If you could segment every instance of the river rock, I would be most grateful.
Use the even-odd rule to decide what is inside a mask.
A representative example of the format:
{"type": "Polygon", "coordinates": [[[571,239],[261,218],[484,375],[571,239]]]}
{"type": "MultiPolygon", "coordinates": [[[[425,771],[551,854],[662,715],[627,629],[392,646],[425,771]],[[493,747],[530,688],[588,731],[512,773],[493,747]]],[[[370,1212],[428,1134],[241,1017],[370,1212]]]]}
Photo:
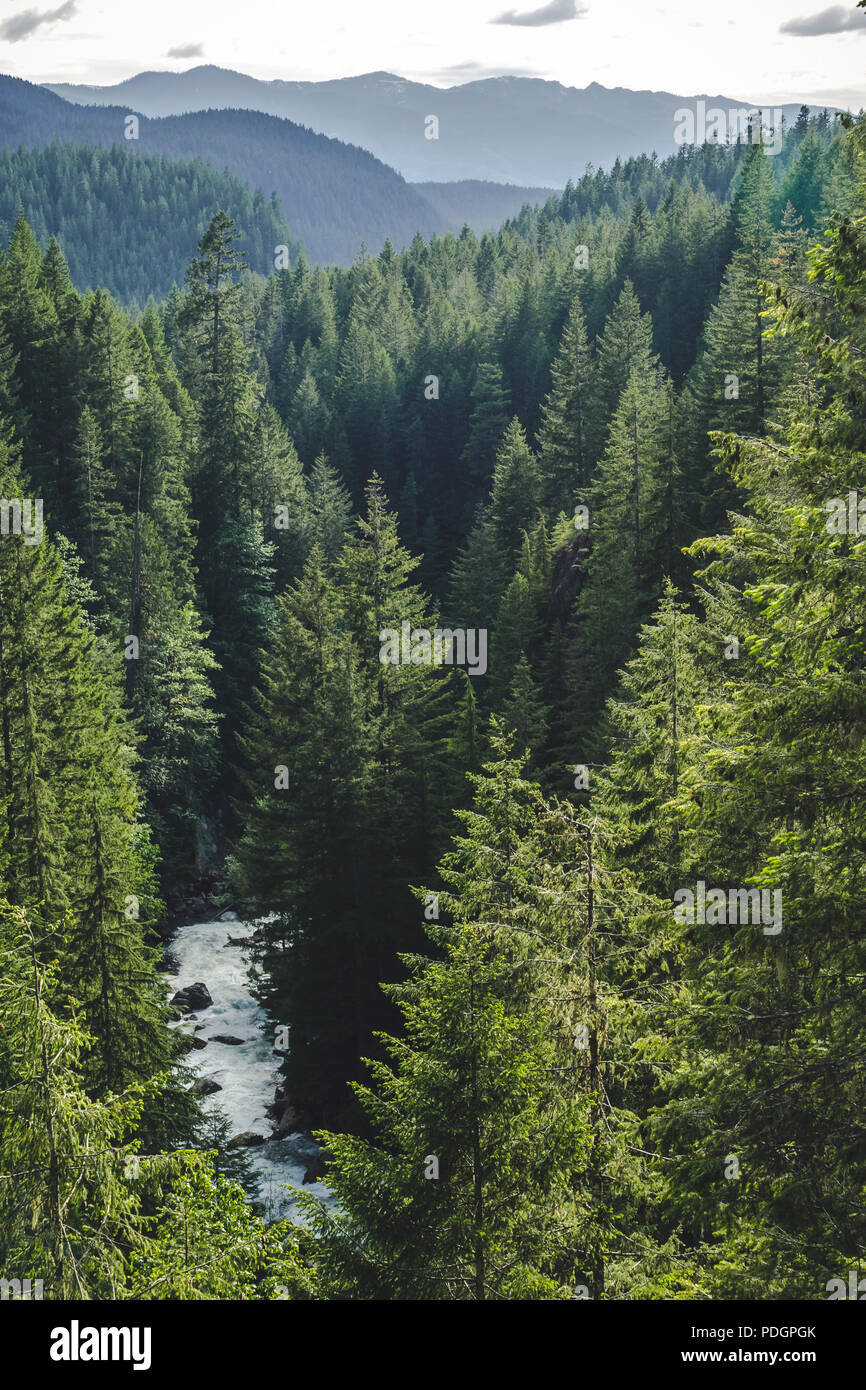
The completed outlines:
{"type": "Polygon", "coordinates": [[[199,1079],[194,1082],[191,1089],[193,1094],[204,1096],[218,1092],[222,1090],[221,1085],[209,1078],[205,1077],[199,1079]]]}
{"type": "Polygon", "coordinates": [[[176,992],[171,1002],[190,1011],[206,1008],[213,1004],[213,1000],[207,987],[203,982],[196,982],[176,992]]]}
{"type": "Polygon", "coordinates": [[[297,1133],[303,1129],[303,1122],[299,1111],[289,1102],[284,1102],[280,1105],[278,1115],[274,1117],[275,1122],[271,1137],[278,1139],[282,1139],[290,1134],[297,1133]]]}
{"type": "Polygon", "coordinates": [[[251,1147],[260,1145],[266,1143],[266,1136],[257,1133],[252,1131],[245,1131],[233,1137],[226,1146],[228,1148],[251,1147]]]}
{"type": "Polygon", "coordinates": [[[317,1182],[323,1180],[326,1176],[328,1159],[329,1155],[323,1150],[314,1158],[304,1174],[303,1179],[303,1184],[308,1184],[317,1182]]]}
{"type": "Polygon", "coordinates": [[[229,947],[242,947],[248,944],[248,938],[232,938],[230,935],[224,943],[224,948],[229,947]]]}
{"type": "Polygon", "coordinates": [[[197,1037],[192,1037],[192,1049],[197,1050],[204,1049],[207,1045],[207,1040],[197,1037]]]}
{"type": "Polygon", "coordinates": [[[220,1034],[221,1035],[212,1035],[209,1041],[221,1043],[227,1045],[242,1045],[245,1040],[236,1036],[220,1034]]]}

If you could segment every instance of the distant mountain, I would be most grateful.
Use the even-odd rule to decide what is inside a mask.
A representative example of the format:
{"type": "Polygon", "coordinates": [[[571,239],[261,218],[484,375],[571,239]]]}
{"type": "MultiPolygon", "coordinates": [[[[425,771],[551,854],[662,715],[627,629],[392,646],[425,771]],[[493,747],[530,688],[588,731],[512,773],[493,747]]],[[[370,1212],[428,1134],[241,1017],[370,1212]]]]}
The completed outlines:
{"type": "Polygon", "coordinates": [[[550,197],[559,197],[559,191],[552,188],[525,187],[474,180],[455,182],[426,182],[412,185],[431,205],[446,225],[456,232],[466,223],[479,235],[498,230],[505,221],[516,216],[524,205],[543,205],[550,197]]]}
{"type": "Polygon", "coordinates": [[[293,235],[303,242],[313,260],[349,264],[364,243],[375,253],[389,236],[395,246],[408,245],[418,231],[426,238],[447,226],[431,205],[396,172],[359,147],[328,138],[289,121],[250,110],[216,110],[162,119],[140,118],[138,139],[125,139],[129,106],[73,106],[48,89],[0,74],[0,147],[38,148],[58,139],[109,147],[117,143],[134,154],[159,154],[175,159],[205,158],[217,171],[226,169],[255,189],[260,188],[268,199],[275,192],[293,235]]]}
{"type": "MultiPolygon", "coordinates": [[[[264,81],[214,66],[198,66],[184,73],[146,72],[110,88],[51,84],[51,90],[73,102],[125,104],[128,110],[160,117],[210,108],[246,108],[293,120],[319,132],[367,148],[411,181],[486,180],[516,184],[561,186],[582,174],[588,162],[607,167],[617,158],[656,151],[660,157],[676,152],[674,112],[702,101],[726,111],[754,104],[722,96],[680,96],[669,93],[604,87],[594,82],[583,90],[536,78],[498,77],[441,89],[382,72],[324,82],[264,81]],[[430,115],[438,118],[438,139],[426,138],[425,123],[430,115]]],[[[782,108],[789,124],[797,117],[797,103],[782,108]]]]}

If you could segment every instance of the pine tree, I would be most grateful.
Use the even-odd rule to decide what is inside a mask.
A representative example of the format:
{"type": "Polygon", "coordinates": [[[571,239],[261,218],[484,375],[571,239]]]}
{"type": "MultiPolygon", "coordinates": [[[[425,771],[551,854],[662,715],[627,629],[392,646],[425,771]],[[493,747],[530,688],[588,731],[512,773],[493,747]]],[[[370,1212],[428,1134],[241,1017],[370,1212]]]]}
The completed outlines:
{"type": "Polygon", "coordinates": [[[497,608],[508,581],[509,558],[500,544],[488,512],[480,510],[465,546],[455,561],[451,577],[449,593],[449,613],[461,624],[467,627],[492,628],[497,608]]]}
{"type": "MultiPolygon", "coordinates": [[[[577,615],[580,628],[580,666],[576,683],[581,739],[588,738],[642,617],[652,609],[662,580],[661,557],[669,548],[665,542],[669,531],[664,505],[668,449],[668,398],[663,379],[649,382],[636,371],[629,378],[610,428],[607,448],[597,473],[590,503],[588,582],[581,592],[577,615]]],[[[598,747],[591,741],[586,752],[599,753],[598,747]]]]}
{"type": "Polygon", "coordinates": [[[266,1226],[250,1209],[241,1186],[202,1161],[198,1155],[185,1155],[185,1166],[162,1191],[159,1212],[145,1219],[149,1236],[131,1260],[123,1296],[134,1300],[161,1301],[304,1299],[315,1297],[316,1277],[303,1233],[286,1221],[266,1226]]]}
{"type": "Polygon", "coordinates": [[[429,628],[424,598],[409,581],[416,562],[402,546],[378,478],[367,487],[367,514],[331,572],[319,547],[313,549],[300,580],[281,597],[279,627],[265,661],[255,711],[242,740],[247,794],[246,829],[235,850],[232,877],[244,901],[278,916],[268,929],[272,986],[266,997],[276,1017],[291,1028],[292,1046],[286,1063],[287,1093],[306,1113],[333,1114],[349,1101],[345,1087],[371,1029],[383,1016],[376,983],[395,969],[396,949],[412,934],[413,916],[405,882],[427,863],[447,812],[444,797],[448,780],[442,758],[450,732],[446,682],[432,665],[383,663],[380,654],[386,630],[429,628]]]}
{"type": "MultiPolygon", "coordinates": [[[[549,714],[540,695],[529,663],[524,653],[520,655],[509,690],[508,697],[503,707],[503,722],[506,728],[513,732],[516,747],[532,756],[538,753],[546,738],[549,722],[549,714]]],[[[530,771],[537,765],[531,756],[528,765],[530,771]]]]}
{"type": "Polygon", "coordinates": [[[597,456],[606,445],[606,430],[616,410],[629,379],[633,374],[640,380],[648,379],[656,368],[656,359],[652,351],[652,322],[648,314],[642,314],[640,304],[631,281],[627,279],[618,298],[605,323],[597,348],[596,382],[600,409],[600,433],[590,439],[597,456]]]}
{"type": "MultiPolygon", "coordinates": [[[[60,983],[80,1004],[94,1047],[88,1058],[88,1084],[97,1092],[147,1078],[171,1065],[172,1044],[163,1024],[162,985],[144,938],[145,924],[158,916],[151,847],[139,814],[131,737],[97,657],[95,638],[66,594],[61,563],[45,535],[37,545],[15,535],[2,537],[0,548],[0,721],[3,730],[0,788],[14,847],[7,869],[8,897],[54,933],[54,954],[61,964],[60,983]]],[[[21,482],[10,467],[0,468],[0,495],[21,497],[21,482]]]]}
{"type": "Polygon", "coordinates": [[[755,146],[749,154],[731,213],[735,243],[718,299],[706,322],[701,353],[686,387],[689,425],[688,446],[691,462],[690,489],[703,497],[698,522],[702,532],[721,526],[726,509],[738,503],[728,481],[713,476],[708,465],[710,447],[706,432],[716,429],[763,433],[772,401],[776,400],[783,384],[783,369],[777,344],[765,338],[763,282],[770,276],[774,242],[771,221],[772,175],[762,146],[755,146]]]}
{"type": "Polygon", "coordinates": [[[15,423],[24,438],[23,464],[39,495],[45,500],[48,514],[56,513],[64,498],[51,463],[50,423],[45,419],[44,406],[45,390],[44,355],[58,336],[57,311],[43,282],[41,253],[32,231],[21,212],[16,220],[3,263],[0,281],[0,325],[7,350],[15,361],[14,384],[15,423]]]}
{"type": "Polygon", "coordinates": [[[505,556],[512,557],[520,543],[522,533],[533,527],[537,520],[540,492],[537,462],[519,420],[515,417],[504,433],[497,455],[490,494],[490,517],[496,538],[505,556]]]}
{"type": "Polygon", "coordinates": [[[294,454],[283,440],[284,462],[267,459],[269,443],[279,428],[271,416],[260,424],[256,449],[255,383],[248,369],[250,351],[242,333],[242,284],[232,278],[245,267],[245,257],[234,248],[239,235],[233,221],[222,212],[216,215],[199,243],[199,254],[190,264],[179,324],[186,336],[186,376],[199,392],[201,416],[198,463],[192,492],[199,527],[197,557],[202,571],[202,611],[212,625],[211,646],[220,670],[213,679],[218,706],[225,717],[222,729],[225,751],[232,757],[232,741],[255,678],[259,653],[270,624],[274,547],[263,533],[261,519],[254,514],[274,485],[274,467],[288,479],[294,454]]]}
{"type": "Polygon", "coordinates": [[[471,395],[473,404],[469,422],[469,435],[461,458],[467,467],[473,494],[484,495],[492,477],[498,450],[509,421],[509,402],[501,369],[496,362],[483,361],[478,364],[477,374],[471,395]]]}
{"type": "Polygon", "coordinates": [[[589,1098],[582,1081],[583,1060],[573,1046],[566,1005],[558,1001],[559,959],[578,915],[581,887],[542,859],[533,832],[541,809],[502,736],[494,736],[492,760],[476,778],[474,808],[460,815],[466,829],[439,869],[449,891],[441,893],[427,932],[440,950],[440,958],[407,957],[410,980],[389,990],[405,1019],[406,1038],[386,1038],[390,1060],[373,1065],[373,1086],[356,1088],[376,1134],[372,1141],[331,1133],[322,1136],[333,1155],[328,1177],[338,1196],[338,1211],[313,1210],[321,1279],[327,1297],[453,1300],[570,1298],[594,1261],[592,1221],[573,1186],[591,1148],[589,1098]],[[439,911],[450,920],[435,926],[439,911]]]}
{"type": "Polygon", "coordinates": [[[82,1055],[93,1043],[76,1020],[65,1017],[55,967],[44,965],[44,941],[23,908],[0,901],[0,1010],[4,1023],[0,1041],[0,1213],[0,1250],[5,1277],[43,1281],[45,1295],[51,1299],[116,1298],[123,1283],[127,1252],[142,1239],[135,1194],[124,1179],[129,1133],[142,1111],[142,1093],[89,1099],[82,1080],[82,1055]]]}
{"type": "Polygon", "coordinates": [[[736,633],[740,648],[704,708],[681,780],[682,815],[695,875],[710,884],[768,893],[772,913],[738,912],[723,925],[710,910],[685,933],[687,985],[671,1039],[666,1100],[652,1119],[654,1136],[675,1159],[668,1171],[669,1200],[703,1250],[704,1286],[712,1297],[824,1298],[828,1280],[855,1266],[863,1241],[863,1211],[853,1195],[863,1183],[862,1077],[852,1062],[862,1048],[862,1018],[857,999],[863,964],[862,908],[856,867],[863,861],[862,762],[864,633],[857,567],[850,562],[862,543],[847,516],[851,456],[863,454],[864,391],[862,314],[863,218],[843,222],[812,257],[812,287],[775,294],[769,314],[774,330],[795,335],[816,365],[812,389],[790,399],[783,434],[756,439],[733,436],[722,442],[725,463],[748,502],[748,513],[734,517],[734,534],[692,547],[712,560],[705,573],[707,622],[718,651],[736,633]],[[724,1181],[731,1157],[737,1160],[740,1182],[724,1181]]]}
{"type": "Polygon", "coordinates": [[[595,379],[580,299],[575,295],[551,371],[551,391],[542,407],[542,422],[538,442],[543,504],[550,516],[555,516],[561,510],[570,511],[581,489],[588,483],[595,460],[590,450],[599,437],[598,425],[594,417],[595,379]]]}

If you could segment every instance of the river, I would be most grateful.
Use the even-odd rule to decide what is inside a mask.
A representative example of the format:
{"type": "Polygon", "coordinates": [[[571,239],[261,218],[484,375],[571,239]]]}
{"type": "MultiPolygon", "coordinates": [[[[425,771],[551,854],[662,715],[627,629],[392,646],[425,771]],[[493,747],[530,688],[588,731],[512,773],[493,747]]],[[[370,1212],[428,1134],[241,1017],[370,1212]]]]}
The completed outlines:
{"type": "MultiPolygon", "coordinates": [[[[225,945],[229,934],[235,939],[252,937],[256,924],[239,922],[229,913],[222,920],[196,923],[179,927],[169,946],[169,955],[177,963],[177,972],[169,977],[172,993],[198,981],[206,984],[214,1003],[170,1025],[195,1034],[208,1045],[188,1054],[187,1061],[200,1077],[211,1079],[222,1088],[202,1101],[205,1113],[215,1107],[229,1117],[233,1135],[249,1131],[269,1137],[272,1127],[265,1110],[272,1103],[279,1078],[279,1059],[273,1050],[274,1028],[251,992],[246,948],[225,945]],[[239,1046],[210,1041],[218,1033],[243,1039],[239,1046]]],[[[247,1149],[253,1165],[261,1180],[258,1196],[267,1221],[282,1217],[301,1220],[295,1189],[302,1187],[304,1173],[320,1150],[309,1135],[294,1134],[247,1149]]],[[[302,1189],[326,1200],[334,1200],[323,1182],[306,1184],[302,1189]]]]}

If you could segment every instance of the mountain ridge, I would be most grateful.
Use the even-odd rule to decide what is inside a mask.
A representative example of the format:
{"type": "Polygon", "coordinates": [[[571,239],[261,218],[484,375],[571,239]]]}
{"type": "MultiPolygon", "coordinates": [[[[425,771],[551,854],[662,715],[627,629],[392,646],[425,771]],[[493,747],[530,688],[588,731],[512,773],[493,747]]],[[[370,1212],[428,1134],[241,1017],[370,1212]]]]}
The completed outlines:
{"type": "Polygon", "coordinates": [[[399,174],[375,156],[357,146],[316,133],[305,126],[252,110],[208,110],[175,117],[151,118],[141,113],[137,139],[125,139],[129,106],[82,106],[65,100],[44,87],[0,73],[0,147],[38,148],[56,141],[104,146],[121,145],[138,154],[159,154],[175,159],[205,159],[217,170],[225,169],[267,197],[276,194],[293,235],[301,240],[313,260],[349,263],[364,243],[376,252],[388,237],[396,244],[408,244],[418,231],[426,237],[445,230],[438,213],[399,174]]]}
{"type": "MultiPolygon", "coordinates": [[[[680,95],[651,89],[609,88],[595,81],[580,89],[542,78],[503,75],[440,88],[383,71],[315,82],[280,78],[259,79],[232,69],[204,63],[182,72],[143,72],[109,88],[62,83],[45,85],[66,101],[100,103],[125,97],[144,115],[165,116],[196,110],[244,107],[297,122],[316,132],[366,148],[410,182],[484,181],[560,188],[583,173],[587,164],[609,166],[615,159],[655,152],[660,158],[675,151],[675,111],[702,102],[725,109],[762,110],[761,103],[715,94],[680,95]],[[428,138],[427,122],[432,115],[438,118],[437,138],[428,138]]],[[[799,103],[763,103],[764,111],[781,110],[789,124],[796,118],[799,103]]]]}

